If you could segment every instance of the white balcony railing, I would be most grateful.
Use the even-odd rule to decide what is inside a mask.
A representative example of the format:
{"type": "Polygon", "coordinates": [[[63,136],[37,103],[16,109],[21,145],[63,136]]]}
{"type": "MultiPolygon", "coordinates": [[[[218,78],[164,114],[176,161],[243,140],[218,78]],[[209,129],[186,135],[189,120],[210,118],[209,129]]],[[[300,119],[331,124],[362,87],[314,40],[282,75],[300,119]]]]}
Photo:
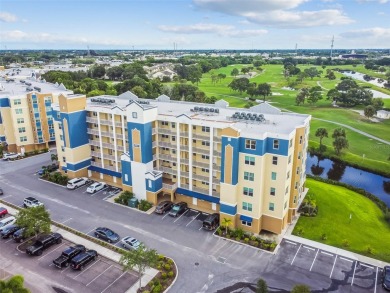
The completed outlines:
{"type": "Polygon", "coordinates": [[[178,185],[177,183],[171,184],[169,184],[163,183],[163,189],[168,190],[176,190],[178,185]]]}

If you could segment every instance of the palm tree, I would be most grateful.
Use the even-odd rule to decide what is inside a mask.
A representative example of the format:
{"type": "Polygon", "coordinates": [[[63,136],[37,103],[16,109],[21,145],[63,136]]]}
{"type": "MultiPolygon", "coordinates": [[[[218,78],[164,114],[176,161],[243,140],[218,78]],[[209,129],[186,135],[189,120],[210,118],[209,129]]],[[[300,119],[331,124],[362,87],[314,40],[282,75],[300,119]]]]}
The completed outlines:
{"type": "Polygon", "coordinates": [[[225,227],[225,234],[227,234],[228,227],[232,222],[233,221],[229,218],[223,218],[222,226],[225,227]]]}
{"type": "Polygon", "coordinates": [[[315,136],[320,138],[320,152],[322,149],[322,140],[324,137],[328,137],[328,133],[327,129],[323,128],[318,128],[316,131],[315,136]]]}

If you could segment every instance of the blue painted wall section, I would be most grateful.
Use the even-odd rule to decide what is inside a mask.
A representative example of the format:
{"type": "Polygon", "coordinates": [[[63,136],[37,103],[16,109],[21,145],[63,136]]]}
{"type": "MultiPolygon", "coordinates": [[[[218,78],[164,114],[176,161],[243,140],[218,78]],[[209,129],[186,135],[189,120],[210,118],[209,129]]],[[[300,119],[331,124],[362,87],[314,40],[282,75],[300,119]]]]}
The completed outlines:
{"type": "Polygon", "coordinates": [[[0,107],[10,107],[10,100],[7,98],[0,98],[0,107]]]}
{"type": "MultiPolygon", "coordinates": [[[[98,167],[94,166],[90,166],[89,165],[88,170],[97,172],[111,176],[119,178],[121,178],[121,173],[113,171],[98,167]]],[[[68,165],[69,167],[69,164],[68,165]]]]}
{"type": "Polygon", "coordinates": [[[5,142],[6,141],[6,137],[4,136],[0,136],[0,142],[5,142]]]}
{"type": "Polygon", "coordinates": [[[222,137],[222,143],[221,164],[221,176],[220,181],[224,183],[225,173],[224,175],[225,167],[225,148],[228,144],[229,145],[233,147],[232,169],[232,185],[236,185],[238,182],[238,178],[239,156],[239,138],[234,138],[222,137]]]}
{"type": "Polygon", "coordinates": [[[131,157],[132,161],[133,159],[133,149],[132,134],[132,130],[136,129],[140,131],[141,150],[142,158],[142,163],[147,163],[152,161],[153,159],[152,148],[152,124],[151,122],[143,124],[137,123],[129,122],[127,123],[129,146],[129,153],[131,157]]]}
{"type": "Polygon", "coordinates": [[[241,137],[239,138],[240,142],[240,152],[242,153],[255,155],[262,156],[267,153],[275,154],[279,155],[283,155],[288,156],[288,152],[289,140],[279,139],[279,149],[273,149],[273,140],[278,138],[267,138],[264,140],[255,139],[249,138],[241,137]],[[247,149],[246,146],[246,140],[248,139],[257,141],[256,142],[256,148],[254,149],[247,149]]]}
{"type": "Polygon", "coordinates": [[[145,179],[146,189],[148,191],[152,192],[156,192],[162,189],[162,177],[160,177],[155,180],[147,179],[145,179]]]}
{"type": "Polygon", "coordinates": [[[177,188],[175,193],[185,195],[191,197],[192,197],[210,202],[219,204],[220,198],[204,194],[198,192],[192,191],[185,189],[181,188],[177,188]]]}
{"type": "Polygon", "coordinates": [[[221,203],[220,206],[220,212],[223,213],[231,215],[233,215],[233,216],[237,214],[237,206],[233,206],[227,205],[221,203]]]}
{"type": "Polygon", "coordinates": [[[73,171],[77,171],[86,167],[90,166],[92,160],[88,159],[87,160],[74,164],[67,162],[67,170],[73,171]]]}
{"type": "Polygon", "coordinates": [[[240,215],[240,219],[241,221],[245,221],[251,223],[252,222],[252,218],[248,216],[240,215]]]}
{"type": "MultiPolygon", "coordinates": [[[[65,142],[67,147],[74,148],[87,144],[88,144],[87,124],[86,119],[86,111],[78,111],[80,112],[66,113],[61,113],[61,120],[66,119],[68,123],[68,127],[69,137],[70,142],[65,142]]],[[[64,141],[66,136],[64,134],[64,141]]]]}
{"type": "Polygon", "coordinates": [[[131,166],[131,163],[123,160],[121,162],[122,173],[120,177],[122,177],[122,183],[129,186],[132,186],[131,166]],[[127,174],[127,180],[125,180],[125,174],[127,174]]]}

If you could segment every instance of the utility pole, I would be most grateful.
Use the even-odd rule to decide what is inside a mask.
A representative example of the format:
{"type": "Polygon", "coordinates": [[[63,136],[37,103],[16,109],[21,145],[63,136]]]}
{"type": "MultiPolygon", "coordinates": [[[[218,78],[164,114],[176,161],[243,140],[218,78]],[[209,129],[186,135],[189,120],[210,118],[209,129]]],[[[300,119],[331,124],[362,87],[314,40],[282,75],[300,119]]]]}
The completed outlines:
{"type": "Polygon", "coordinates": [[[332,60],[333,54],[334,40],[334,34],[331,41],[331,46],[330,57],[332,60]]]}

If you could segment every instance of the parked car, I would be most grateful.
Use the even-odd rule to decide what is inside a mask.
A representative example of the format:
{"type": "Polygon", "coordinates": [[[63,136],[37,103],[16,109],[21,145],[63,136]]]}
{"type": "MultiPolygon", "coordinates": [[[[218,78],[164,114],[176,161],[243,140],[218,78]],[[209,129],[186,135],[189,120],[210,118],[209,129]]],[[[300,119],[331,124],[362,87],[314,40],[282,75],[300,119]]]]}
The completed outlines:
{"type": "Polygon", "coordinates": [[[97,252],[94,250],[89,250],[85,252],[78,255],[71,260],[71,265],[72,269],[77,270],[83,270],[86,265],[95,260],[98,256],[97,252]]]}
{"type": "Polygon", "coordinates": [[[26,198],[25,198],[23,202],[23,206],[26,208],[41,206],[43,206],[43,203],[36,199],[37,198],[32,197],[28,197],[26,198]]]}
{"type": "Polygon", "coordinates": [[[107,184],[103,182],[96,182],[92,184],[87,188],[87,192],[92,194],[103,189],[107,186],[107,184]]]}
{"type": "Polygon", "coordinates": [[[155,213],[160,214],[164,214],[172,208],[173,204],[171,201],[164,201],[160,202],[157,206],[155,210],[155,213]]]}
{"type": "Polygon", "coordinates": [[[16,159],[22,156],[20,153],[15,153],[9,152],[11,153],[3,153],[3,160],[9,160],[16,159]]]}
{"type": "Polygon", "coordinates": [[[20,228],[20,229],[13,233],[12,238],[13,238],[15,242],[19,243],[25,240],[25,238],[24,234],[25,228],[20,228]]]}
{"type": "Polygon", "coordinates": [[[33,244],[26,249],[26,253],[30,255],[41,255],[44,250],[55,244],[60,244],[62,241],[62,235],[58,233],[52,233],[50,234],[41,236],[36,240],[34,244],[33,244]]]}
{"type": "Polygon", "coordinates": [[[14,224],[11,225],[1,231],[0,236],[1,234],[1,238],[6,239],[13,235],[16,231],[20,229],[20,227],[14,224]]]}
{"type": "Polygon", "coordinates": [[[67,188],[72,190],[76,188],[80,187],[86,184],[89,180],[89,179],[85,177],[80,177],[82,178],[76,178],[69,180],[67,184],[67,188]]]}
{"type": "Polygon", "coordinates": [[[0,207],[0,218],[1,218],[7,215],[8,214],[8,210],[6,208],[0,207]]]}
{"type": "Polygon", "coordinates": [[[104,240],[110,243],[117,242],[119,239],[119,235],[110,229],[108,228],[102,227],[98,227],[100,228],[96,228],[95,232],[95,236],[100,239],[104,240]]]}
{"type": "Polygon", "coordinates": [[[385,266],[382,273],[382,287],[388,291],[390,291],[390,266],[385,266]]]}
{"type": "Polygon", "coordinates": [[[54,171],[58,169],[60,167],[56,164],[52,164],[50,165],[44,166],[44,168],[43,168],[39,170],[38,170],[37,174],[40,176],[42,176],[43,175],[45,171],[49,172],[49,173],[54,171]]]}
{"type": "Polygon", "coordinates": [[[4,193],[2,188],[0,186],[0,195],[3,195],[4,193]]]}
{"type": "Polygon", "coordinates": [[[62,253],[59,257],[54,260],[53,261],[54,265],[58,268],[68,267],[72,259],[78,255],[85,252],[86,250],[85,246],[81,245],[77,245],[70,247],[62,252],[62,253]]]}
{"type": "Polygon", "coordinates": [[[10,216],[5,218],[1,220],[0,221],[0,233],[2,232],[8,227],[12,225],[16,222],[16,218],[14,216],[10,216]]]}
{"type": "Polygon", "coordinates": [[[209,230],[213,230],[217,228],[219,225],[219,214],[217,213],[216,213],[209,215],[203,222],[203,226],[202,224],[203,229],[209,230]]]}
{"type": "Polygon", "coordinates": [[[187,203],[183,202],[179,202],[179,203],[174,204],[172,208],[169,213],[170,216],[176,217],[184,213],[188,208],[187,203]]]}
{"type": "Polygon", "coordinates": [[[128,236],[121,239],[121,243],[124,248],[129,249],[137,249],[140,245],[141,243],[136,239],[132,237],[128,236]]]}

